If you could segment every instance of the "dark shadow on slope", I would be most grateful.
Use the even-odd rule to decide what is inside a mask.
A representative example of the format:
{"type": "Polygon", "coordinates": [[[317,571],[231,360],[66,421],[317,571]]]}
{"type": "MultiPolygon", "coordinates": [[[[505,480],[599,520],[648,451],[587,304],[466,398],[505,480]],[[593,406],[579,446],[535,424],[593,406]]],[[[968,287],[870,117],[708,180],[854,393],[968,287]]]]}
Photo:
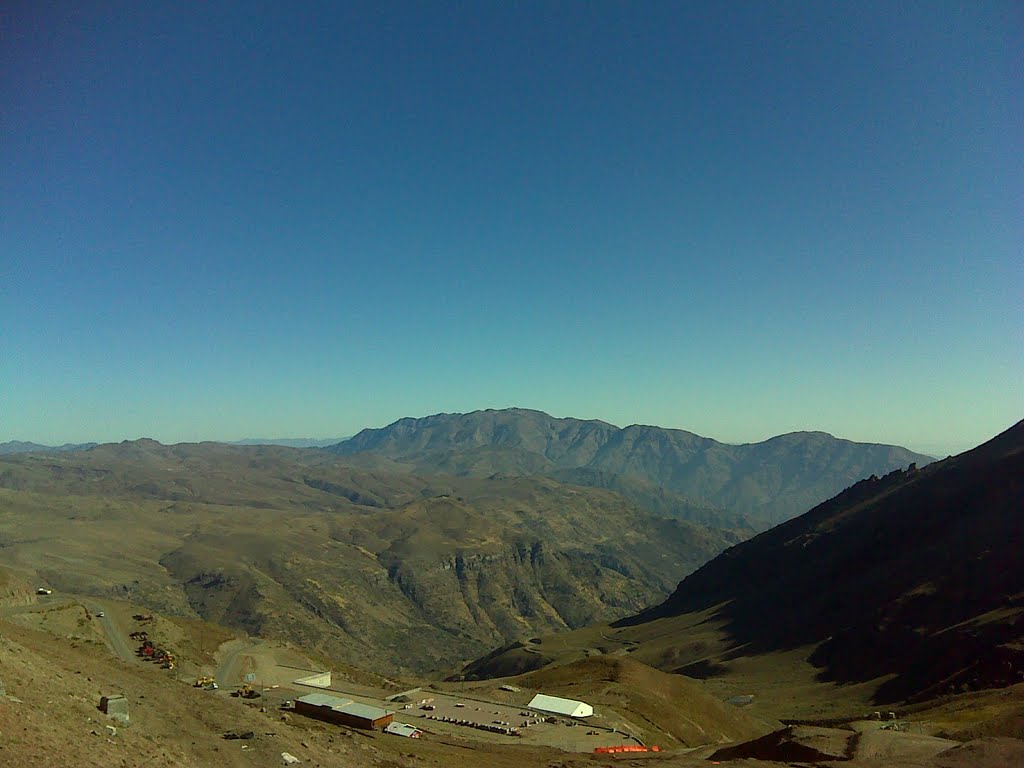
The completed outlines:
{"type": "Polygon", "coordinates": [[[808,513],[733,548],[685,579],[665,603],[614,626],[634,626],[659,618],[701,611],[726,602],[717,613],[734,645],[744,645],[746,655],[785,650],[821,643],[811,661],[821,667],[821,679],[841,683],[863,682],[884,675],[896,675],[877,692],[878,701],[891,701],[1011,683],[1024,678],[1024,567],[1021,514],[1024,510],[1024,421],[978,449],[920,470],[914,468],[863,481],[808,513]]]}

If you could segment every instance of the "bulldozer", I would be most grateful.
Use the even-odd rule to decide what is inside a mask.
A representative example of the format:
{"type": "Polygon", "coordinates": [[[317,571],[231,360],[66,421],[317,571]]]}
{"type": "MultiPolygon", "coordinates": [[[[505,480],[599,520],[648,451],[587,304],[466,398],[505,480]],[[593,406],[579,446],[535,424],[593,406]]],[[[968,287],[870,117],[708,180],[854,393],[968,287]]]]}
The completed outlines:
{"type": "Polygon", "coordinates": [[[203,675],[198,678],[193,684],[193,686],[199,688],[203,688],[214,682],[214,677],[209,675],[203,675]]]}
{"type": "Polygon", "coordinates": [[[252,699],[259,698],[263,695],[254,689],[251,684],[245,683],[237,690],[231,693],[232,696],[239,697],[246,699],[252,699]]]}

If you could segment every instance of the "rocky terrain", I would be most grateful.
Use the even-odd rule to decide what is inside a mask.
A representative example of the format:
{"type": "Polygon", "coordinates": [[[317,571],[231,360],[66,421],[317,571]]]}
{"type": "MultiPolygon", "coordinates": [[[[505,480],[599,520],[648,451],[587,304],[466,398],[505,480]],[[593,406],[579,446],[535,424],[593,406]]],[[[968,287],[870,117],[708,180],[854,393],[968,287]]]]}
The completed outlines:
{"type": "MultiPolygon", "coordinates": [[[[229,696],[227,689],[209,691],[190,685],[198,671],[232,668],[238,642],[202,622],[174,624],[159,616],[149,627],[157,637],[177,625],[175,647],[188,674],[117,656],[109,637],[134,609],[110,599],[102,601],[115,620],[102,628],[73,597],[61,596],[59,602],[1,607],[0,615],[0,763],[32,768],[55,765],[177,768],[181,766],[251,766],[259,768],[288,765],[394,768],[437,766],[511,768],[583,768],[596,765],[663,765],[667,768],[696,768],[712,761],[752,768],[780,768],[794,763],[859,768],[957,768],[1017,765],[1024,756],[1024,741],[991,734],[1004,722],[1021,716],[1024,694],[1012,688],[999,700],[952,701],[899,722],[899,730],[871,720],[826,727],[787,727],[716,696],[708,683],[658,671],[630,659],[603,656],[510,679],[516,694],[485,683],[426,686],[417,696],[437,696],[477,712],[485,702],[528,701],[534,691],[581,698],[594,703],[595,716],[574,729],[561,722],[547,726],[547,746],[533,738],[518,740],[442,725],[405,710],[404,719],[423,724],[424,737],[414,740],[324,723],[286,711],[286,701],[305,692],[289,682],[299,667],[286,667],[281,686],[252,701],[229,696]],[[586,728],[595,728],[622,743],[659,745],[659,751],[640,754],[596,754],[585,744],[596,739],[586,728]],[[974,722],[959,740],[923,732],[928,725],[974,722]],[[99,710],[101,696],[123,695],[127,719],[111,717],[99,710]],[[204,653],[194,643],[205,634],[208,651],[204,653]]],[[[20,593],[29,589],[14,571],[0,570],[7,584],[20,593]]],[[[339,683],[368,695],[380,681],[358,685],[344,675],[339,683]]],[[[287,652],[288,663],[304,663],[294,652],[287,652]]]]}
{"type": "Polygon", "coordinates": [[[62,454],[20,454],[0,459],[0,546],[8,563],[31,571],[38,580],[72,593],[128,596],[177,615],[196,616],[255,634],[286,637],[316,650],[384,672],[442,670],[514,639],[628,615],[666,597],[680,578],[738,540],[735,535],[649,514],[612,492],[567,485],[545,478],[444,478],[350,468],[336,455],[274,447],[232,447],[216,444],[167,446],[144,440],[62,454]]]}
{"type": "MultiPolygon", "coordinates": [[[[418,474],[400,459],[365,451],[348,456],[282,447],[211,444],[165,446],[146,439],[73,452],[10,454],[0,464],[0,763],[147,766],[283,766],[285,753],[309,765],[398,767],[426,765],[583,768],[597,764],[697,766],[715,763],[771,768],[797,763],[858,768],[955,768],[1014,765],[1024,761],[1024,645],[1019,511],[1024,508],[1024,421],[974,451],[933,464],[867,477],[798,518],[744,541],[745,514],[735,513],[729,530],[653,514],[623,497],[645,496],[647,506],[689,505],[693,516],[718,512],[627,473],[576,467],[535,474],[418,474]],[[594,704],[593,732],[551,724],[550,741],[517,744],[456,726],[428,728],[423,740],[412,741],[281,715],[294,671],[314,663],[334,667],[343,683],[380,699],[397,691],[427,689],[452,702],[500,702],[522,708],[536,690],[594,704]],[[249,703],[189,685],[200,673],[233,680],[269,661],[283,666],[282,691],[249,703]],[[175,646],[179,667],[169,671],[137,661],[121,636],[136,605],[157,613],[150,629],[175,646]],[[133,719],[114,723],[96,709],[101,694],[125,694],[133,719]],[[661,745],[645,755],[592,753],[588,744],[620,739],[630,745],[661,745]],[[474,655],[481,657],[441,682],[437,674],[474,655]],[[57,590],[54,596],[35,594],[38,584],[57,590]]],[[[492,468],[506,449],[482,447],[476,469],[492,468]]]]}
{"type": "Polygon", "coordinates": [[[549,475],[571,482],[617,490],[636,503],[654,511],[724,528],[751,525],[761,529],[798,515],[863,478],[883,474],[915,463],[921,467],[933,458],[894,446],[850,442],[821,432],[801,432],[778,436],[756,444],[729,445],[682,430],[636,425],[620,428],[604,422],[552,417],[542,412],[520,409],[436,415],[418,419],[404,418],[382,429],[367,429],[329,449],[341,455],[368,454],[385,458],[419,472],[487,477],[492,474],[549,475]]]}

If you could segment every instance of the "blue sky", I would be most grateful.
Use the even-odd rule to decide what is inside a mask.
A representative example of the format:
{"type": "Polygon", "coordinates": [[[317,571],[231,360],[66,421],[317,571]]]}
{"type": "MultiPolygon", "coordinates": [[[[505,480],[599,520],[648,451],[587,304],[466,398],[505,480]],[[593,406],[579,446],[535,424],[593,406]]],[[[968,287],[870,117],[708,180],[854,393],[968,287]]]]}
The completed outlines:
{"type": "Polygon", "coordinates": [[[677,427],[736,443],[803,428],[945,453],[971,447],[1024,416],[1023,219],[1024,14],[1017,3],[403,3],[232,3],[14,3],[0,22],[0,440],[55,442],[153,437],[165,441],[349,434],[405,416],[516,405],[568,416],[677,427]]]}

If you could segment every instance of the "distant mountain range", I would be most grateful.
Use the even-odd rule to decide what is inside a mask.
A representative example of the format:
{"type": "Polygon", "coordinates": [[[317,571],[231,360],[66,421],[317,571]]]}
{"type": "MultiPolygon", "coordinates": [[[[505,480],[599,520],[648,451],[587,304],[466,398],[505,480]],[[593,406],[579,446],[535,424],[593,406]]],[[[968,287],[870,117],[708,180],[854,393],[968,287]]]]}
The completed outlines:
{"type": "MultiPolygon", "coordinates": [[[[370,470],[484,478],[542,476],[565,483],[614,491],[654,514],[738,532],[744,536],[792,518],[860,480],[914,464],[924,466],[934,459],[898,446],[851,442],[820,432],[799,432],[781,435],[759,443],[730,445],[682,430],[636,425],[621,428],[602,421],[553,417],[540,411],[512,408],[401,419],[382,429],[366,429],[349,439],[283,438],[246,438],[226,445],[274,445],[325,450],[348,457],[351,464],[370,470]]],[[[0,453],[77,451],[93,447],[94,443],[55,447],[11,441],[0,445],[0,453]]]]}
{"type": "Polygon", "coordinates": [[[298,448],[319,448],[331,446],[350,438],[347,437],[337,437],[335,438],[246,438],[234,441],[220,441],[230,445],[274,445],[298,448]]]}
{"type": "Polygon", "coordinates": [[[898,446],[850,442],[822,432],[796,432],[757,443],[732,446],[682,430],[636,425],[620,428],[601,421],[553,417],[540,411],[508,409],[401,419],[382,429],[365,429],[352,438],[326,449],[345,456],[365,454],[383,457],[418,472],[484,477],[495,475],[545,475],[576,484],[613,489],[654,512],[730,528],[745,521],[760,529],[796,516],[861,479],[915,464],[921,467],[934,459],[898,446]]]}
{"type": "Polygon", "coordinates": [[[32,442],[16,441],[9,441],[0,444],[0,455],[4,455],[20,453],[40,453],[71,452],[85,450],[97,445],[97,443],[70,444],[70,443],[59,446],[48,446],[32,442]]]}
{"type": "MultiPolygon", "coordinates": [[[[217,441],[227,445],[273,445],[298,448],[320,448],[334,445],[349,438],[343,437],[334,438],[246,438],[235,441],[217,441]]],[[[80,451],[95,447],[99,443],[92,442],[77,444],[66,444],[59,446],[50,446],[32,442],[16,441],[0,443],[0,455],[4,455],[20,453],[46,453],[80,451]]]]}

